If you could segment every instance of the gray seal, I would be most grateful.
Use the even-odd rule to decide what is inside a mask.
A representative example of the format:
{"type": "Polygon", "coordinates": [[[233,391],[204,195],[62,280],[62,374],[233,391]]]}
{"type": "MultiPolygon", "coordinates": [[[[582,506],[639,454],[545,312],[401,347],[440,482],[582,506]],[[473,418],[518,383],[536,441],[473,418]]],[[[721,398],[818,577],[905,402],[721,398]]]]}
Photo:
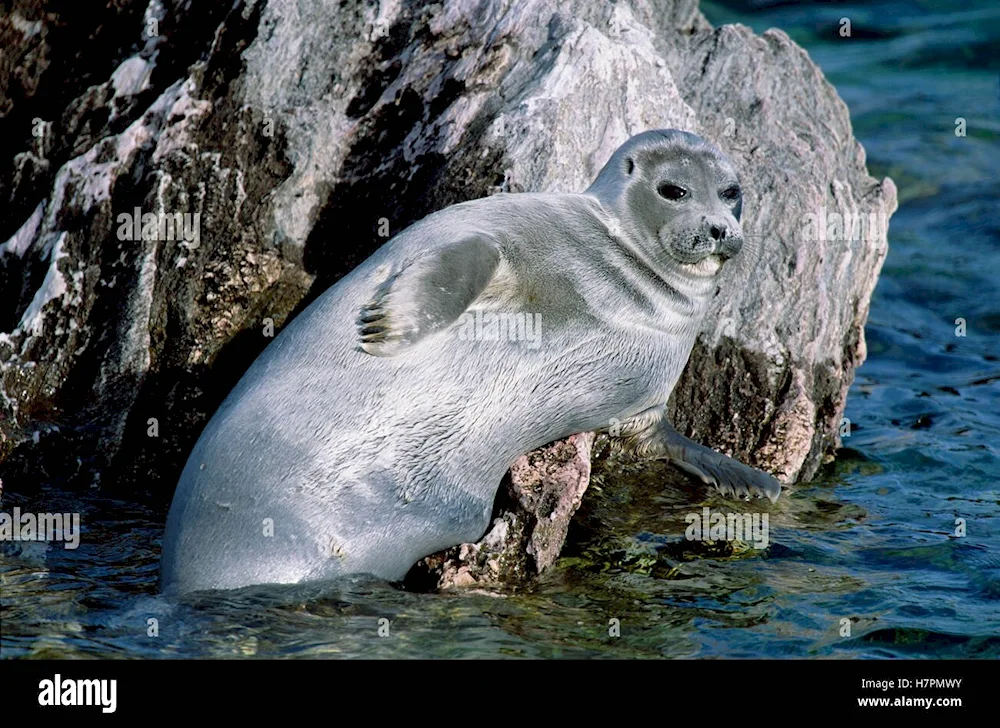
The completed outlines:
{"type": "Polygon", "coordinates": [[[665,418],[665,404],[686,363],[723,266],[743,248],[741,187],[731,163],[713,146],[691,133],[660,129],[635,136],[619,148],[583,194],[500,194],[447,207],[405,229],[306,308],[261,354],[205,427],[182,473],[167,520],[160,579],[166,592],[180,592],[268,583],[293,583],[364,572],[396,582],[423,556],[484,535],[501,479],[517,457],[560,438],[621,422],[621,445],[635,452],[668,459],[728,495],[777,498],[781,487],[772,477],[679,435],[665,418]]]}

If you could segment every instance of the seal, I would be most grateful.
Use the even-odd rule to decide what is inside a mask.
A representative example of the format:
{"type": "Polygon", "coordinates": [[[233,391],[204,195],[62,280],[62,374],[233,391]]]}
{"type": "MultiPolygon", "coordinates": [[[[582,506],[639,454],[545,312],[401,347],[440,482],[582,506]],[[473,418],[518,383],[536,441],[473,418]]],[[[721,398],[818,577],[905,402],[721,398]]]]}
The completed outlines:
{"type": "Polygon", "coordinates": [[[421,557],[483,536],[501,479],[517,457],[553,441],[620,422],[622,447],[650,456],[667,458],[727,495],[779,497],[780,485],[770,476],[679,435],[665,417],[665,404],[685,365],[722,268],[743,248],[741,187],[732,165],[715,147],[693,134],[672,129],[640,133],[619,148],[583,194],[500,194],[447,207],[405,229],[307,307],[259,356],[205,427],[181,475],[167,519],[160,580],[167,593],[324,579],[361,572],[397,582],[421,557]]]}

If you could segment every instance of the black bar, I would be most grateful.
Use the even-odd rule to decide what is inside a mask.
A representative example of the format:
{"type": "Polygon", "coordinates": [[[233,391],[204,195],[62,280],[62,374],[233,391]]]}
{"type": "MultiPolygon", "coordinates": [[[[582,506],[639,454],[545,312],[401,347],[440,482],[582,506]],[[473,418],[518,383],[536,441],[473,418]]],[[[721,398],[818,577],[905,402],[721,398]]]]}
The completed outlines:
{"type": "Polygon", "coordinates": [[[604,714],[622,717],[654,711],[667,723],[701,716],[706,721],[754,720],[809,715],[823,718],[928,720],[943,722],[996,715],[997,662],[965,660],[849,661],[819,660],[734,661],[720,660],[686,661],[315,661],[233,660],[193,661],[0,661],[0,690],[4,717],[86,717],[90,720],[211,715],[258,720],[267,713],[322,715],[354,721],[368,713],[371,719],[418,718],[423,714],[466,720],[483,718],[483,708],[512,716],[543,711],[566,716],[603,705],[604,714]],[[40,706],[41,693],[54,694],[56,673],[64,691],[67,680],[115,680],[115,710],[105,714],[100,706],[40,706]],[[960,705],[917,707],[893,704],[906,698],[959,699],[960,705]],[[888,707],[860,706],[860,699],[888,699],[888,707]],[[962,681],[946,688],[945,679],[962,681]]]}

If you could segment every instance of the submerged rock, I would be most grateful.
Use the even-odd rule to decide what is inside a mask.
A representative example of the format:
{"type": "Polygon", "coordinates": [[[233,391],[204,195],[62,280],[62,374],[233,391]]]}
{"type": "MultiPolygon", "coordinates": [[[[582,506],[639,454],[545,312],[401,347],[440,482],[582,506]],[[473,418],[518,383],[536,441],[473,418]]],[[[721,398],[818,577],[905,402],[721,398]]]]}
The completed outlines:
{"type": "MultiPolygon", "coordinates": [[[[719,145],[741,172],[745,196],[743,226],[760,259],[722,287],[669,407],[679,431],[774,474],[787,483],[809,478],[837,447],[847,389],[865,355],[863,324],[886,249],[886,224],[897,203],[893,183],[870,178],[845,106],[804,51],[778,30],[757,36],[743,26],[710,27],[692,0],[638,0],[604,5],[575,0],[462,0],[341,4],[288,0],[239,0],[230,4],[124,1],[84,13],[54,2],[20,0],[0,20],[0,36],[8,53],[0,69],[0,133],[9,141],[0,162],[0,473],[10,490],[30,490],[42,479],[72,487],[94,486],[167,501],[202,426],[251,362],[289,318],[404,226],[446,205],[502,191],[582,191],[621,142],[646,128],[688,129],[719,145]]],[[[552,529],[541,528],[549,505],[530,500],[509,519],[504,543],[524,545],[520,566],[507,562],[504,573],[544,569],[565,536],[563,510],[552,529]]],[[[550,451],[530,480],[563,462],[573,473],[561,498],[570,512],[587,481],[577,438],[550,451]]]]}

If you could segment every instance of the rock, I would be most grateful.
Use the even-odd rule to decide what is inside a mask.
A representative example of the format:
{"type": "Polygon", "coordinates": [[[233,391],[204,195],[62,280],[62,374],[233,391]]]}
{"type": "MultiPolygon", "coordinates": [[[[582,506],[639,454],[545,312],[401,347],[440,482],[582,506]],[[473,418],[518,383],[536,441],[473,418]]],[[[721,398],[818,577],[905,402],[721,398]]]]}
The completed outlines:
{"type": "Polygon", "coordinates": [[[495,506],[492,524],[485,536],[475,544],[461,544],[422,560],[412,568],[404,582],[410,589],[423,590],[468,586],[490,586],[499,584],[516,587],[529,581],[554,563],[564,543],[571,518],[579,506],[590,479],[590,454],[594,439],[593,433],[582,433],[518,458],[501,486],[495,506]]]}
{"type": "MultiPolygon", "coordinates": [[[[809,478],[836,447],[847,388],[865,355],[863,325],[886,246],[885,225],[896,204],[893,182],[870,179],[845,107],[807,55],[778,30],[759,37],[740,25],[711,29],[693,0],[632,0],[611,5],[574,0],[462,0],[334,4],[311,0],[239,0],[231,4],[122,1],[86,11],[43,0],[17,0],[0,20],[0,132],[7,141],[0,166],[0,474],[10,490],[27,491],[45,481],[167,501],[202,426],[240,376],[286,321],[397,231],[438,208],[499,191],[581,191],[623,140],[647,128],[682,127],[709,138],[729,154],[744,177],[744,230],[761,251],[756,268],[720,293],[669,406],[678,428],[696,439],[776,473],[786,482],[809,478]],[[860,231],[838,229],[835,215],[866,215],[860,231]]],[[[562,509],[551,530],[523,515],[509,520],[506,542],[530,542],[537,569],[551,561],[565,533],[562,509]]],[[[583,478],[576,440],[543,456],[539,479],[563,458],[572,472],[559,508],[573,508],[583,478]]]]}
{"type": "Polygon", "coordinates": [[[673,423],[690,437],[775,474],[785,483],[809,479],[840,445],[839,435],[847,393],[857,368],[865,359],[864,327],[871,295],[887,251],[888,219],[897,207],[895,184],[887,178],[880,182],[868,176],[863,148],[852,135],[848,110],[807,54],[778,29],[757,36],[743,26],[724,26],[716,31],[692,36],[683,69],[676,74],[682,95],[698,116],[701,132],[718,143],[744,174],[744,229],[763,250],[751,286],[737,281],[717,297],[684,373],[668,404],[673,423]],[[733,68],[755,69],[748,74],[733,74],[733,68]]]}

